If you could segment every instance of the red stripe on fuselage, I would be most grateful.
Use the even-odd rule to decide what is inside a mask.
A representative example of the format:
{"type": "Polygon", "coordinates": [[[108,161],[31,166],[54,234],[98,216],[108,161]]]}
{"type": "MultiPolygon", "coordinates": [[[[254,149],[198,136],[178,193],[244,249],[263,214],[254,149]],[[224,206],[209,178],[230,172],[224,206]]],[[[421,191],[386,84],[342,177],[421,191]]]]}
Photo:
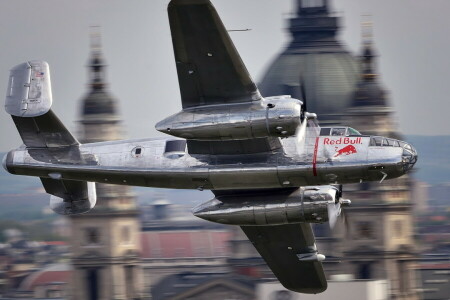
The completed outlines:
{"type": "Polygon", "coordinates": [[[316,140],[314,150],[314,154],[312,163],[313,165],[313,175],[316,176],[317,176],[316,164],[317,160],[317,156],[319,141],[319,137],[316,137],[316,140]]]}

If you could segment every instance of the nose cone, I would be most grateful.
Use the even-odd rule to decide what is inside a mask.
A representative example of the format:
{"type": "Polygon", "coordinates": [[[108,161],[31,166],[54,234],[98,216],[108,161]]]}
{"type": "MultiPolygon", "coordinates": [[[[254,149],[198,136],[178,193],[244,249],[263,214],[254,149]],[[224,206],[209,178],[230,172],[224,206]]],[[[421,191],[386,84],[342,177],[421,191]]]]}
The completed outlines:
{"type": "Polygon", "coordinates": [[[6,162],[7,158],[7,154],[5,155],[4,156],[2,161],[2,165],[5,170],[8,171],[6,162]]]}
{"type": "Polygon", "coordinates": [[[2,164],[3,168],[8,172],[12,174],[14,174],[13,170],[10,167],[10,166],[12,163],[13,162],[14,150],[9,152],[3,157],[2,164]]]}
{"type": "Polygon", "coordinates": [[[404,143],[403,148],[402,160],[405,173],[410,171],[414,166],[417,161],[418,157],[417,151],[416,151],[414,147],[407,143],[404,143]]]}

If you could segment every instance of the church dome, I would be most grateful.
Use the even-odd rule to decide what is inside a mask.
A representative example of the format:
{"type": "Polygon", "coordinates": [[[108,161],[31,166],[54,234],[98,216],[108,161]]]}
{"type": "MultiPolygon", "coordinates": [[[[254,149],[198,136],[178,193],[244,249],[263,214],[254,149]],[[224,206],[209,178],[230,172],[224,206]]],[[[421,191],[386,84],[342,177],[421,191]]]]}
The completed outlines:
{"type": "Polygon", "coordinates": [[[292,40],[288,47],[279,55],[271,65],[260,83],[259,87],[263,96],[270,96],[287,94],[306,102],[306,110],[318,114],[320,121],[329,123],[340,122],[334,116],[351,107],[354,97],[355,88],[358,82],[360,73],[358,62],[336,39],[338,28],[338,17],[330,16],[328,10],[328,0],[308,1],[298,0],[298,16],[290,20],[290,31],[292,35],[292,40]]]}

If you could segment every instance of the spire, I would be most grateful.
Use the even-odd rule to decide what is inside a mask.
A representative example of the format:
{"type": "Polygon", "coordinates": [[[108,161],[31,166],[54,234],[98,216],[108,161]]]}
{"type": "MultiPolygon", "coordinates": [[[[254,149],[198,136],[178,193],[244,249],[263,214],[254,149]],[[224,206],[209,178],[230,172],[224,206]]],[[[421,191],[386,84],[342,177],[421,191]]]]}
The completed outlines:
{"type": "Polygon", "coordinates": [[[102,57],[101,39],[100,28],[99,26],[90,26],[91,31],[90,40],[91,56],[88,67],[89,67],[89,75],[91,88],[91,92],[102,91],[105,85],[105,69],[104,71],[105,66],[104,61],[102,57]]]}
{"type": "MultiPolygon", "coordinates": [[[[379,75],[375,73],[375,59],[376,55],[374,54],[373,45],[373,28],[371,20],[367,20],[362,22],[362,35],[363,47],[361,57],[361,73],[363,80],[369,81],[374,79],[379,75]]],[[[370,15],[366,15],[362,17],[368,18],[372,17],[370,15]]]]}
{"type": "Polygon", "coordinates": [[[107,123],[119,122],[119,118],[117,114],[116,101],[109,93],[106,89],[106,77],[105,68],[106,66],[102,54],[100,27],[98,26],[92,26],[90,29],[90,57],[88,61],[88,73],[90,89],[83,101],[82,112],[82,122],[93,122],[91,121],[107,123]]]}
{"type": "MultiPolygon", "coordinates": [[[[375,70],[375,60],[376,56],[373,49],[373,43],[372,22],[366,20],[362,22],[361,28],[363,45],[362,48],[362,53],[360,57],[361,69],[360,73],[361,77],[355,92],[353,106],[358,108],[365,107],[370,107],[370,111],[374,112],[373,106],[377,106],[383,111],[387,113],[389,112],[385,91],[376,79],[378,75],[375,70]]],[[[371,15],[366,15],[362,18],[368,19],[371,15]]]]}

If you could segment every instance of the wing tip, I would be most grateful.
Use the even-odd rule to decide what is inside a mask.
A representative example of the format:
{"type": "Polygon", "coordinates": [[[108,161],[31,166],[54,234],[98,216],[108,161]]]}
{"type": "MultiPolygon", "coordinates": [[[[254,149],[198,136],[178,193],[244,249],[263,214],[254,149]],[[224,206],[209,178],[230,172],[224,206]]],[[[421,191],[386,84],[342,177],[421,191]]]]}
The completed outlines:
{"type": "Polygon", "coordinates": [[[168,5],[169,7],[174,6],[184,5],[201,4],[208,4],[212,2],[209,0],[171,0],[168,5]]]}
{"type": "Polygon", "coordinates": [[[311,287],[299,286],[286,284],[282,282],[280,283],[287,289],[298,293],[311,294],[318,294],[323,292],[327,290],[327,281],[323,282],[321,286],[311,287]]]}

